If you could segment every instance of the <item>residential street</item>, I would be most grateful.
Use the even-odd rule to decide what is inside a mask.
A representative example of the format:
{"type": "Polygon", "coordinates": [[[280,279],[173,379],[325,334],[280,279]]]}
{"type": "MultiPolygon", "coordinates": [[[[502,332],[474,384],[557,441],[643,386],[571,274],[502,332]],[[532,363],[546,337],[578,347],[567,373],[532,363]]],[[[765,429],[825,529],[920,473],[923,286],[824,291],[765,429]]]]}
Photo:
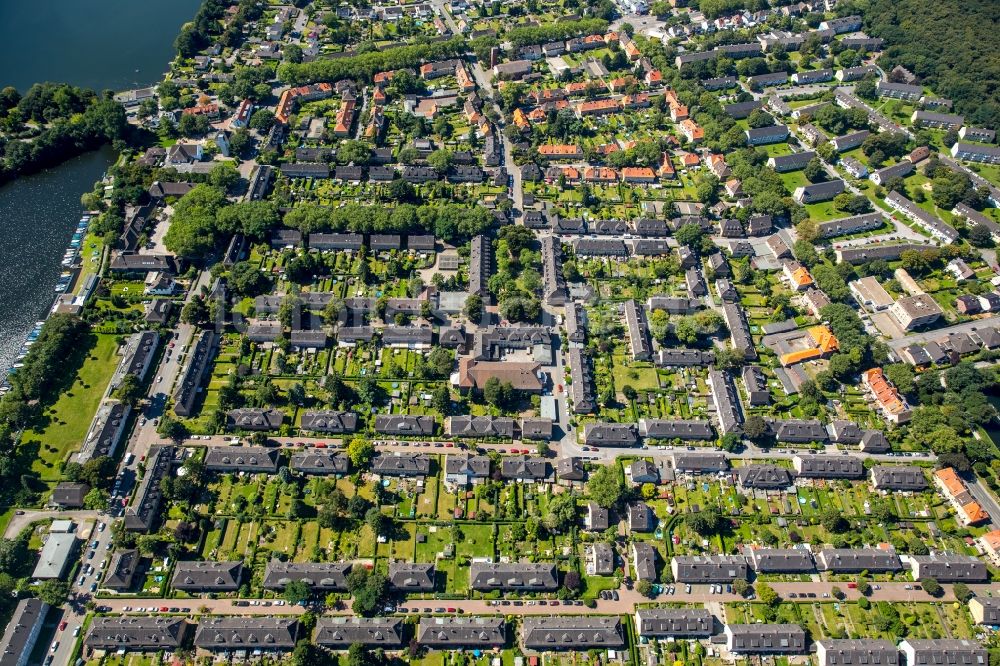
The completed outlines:
{"type": "Polygon", "coordinates": [[[1000,325],[1000,314],[988,317],[924,332],[911,333],[902,338],[885,341],[892,349],[898,350],[915,343],[922,343],[944,337],[952,333],[969,333],[978,329],[993,326],[1000,325]]]}
{"type": "MultiPolygon", "coordinates": [[[[619,589],[619,600],[597,600],[595,608],[579,605],[570,606],[558,601],[558,615],[621,615],[634,613],[637,607],[653,603],[684,603],[697,604],[738,602],[744,599],[732,593],[710,594],[707,585],[693,585],[691,594],[685,593],[683,584],[676,584],[673,596],[663,594],[652,600],[633,590],[619,589]]],[[[301,606],[274,606],[252,605],[254,600],[248,600],[246,606],[237,606],[234,599],[166,599],[101,599],[96,602],[114,612],[124,612],[124,608],[158,608],[189,607],[192,613],[256,615],[297,615],[305,612],[301,606]]],[[[525,601],[520,605],[492,605],[497,602],[482,600],[451,600],[431,599],[411,599],[404,603],[410,614],[431,614],[442,608],[466,615],[550,615],[556,612],[552,603],[541,605],[536,601],[525,601]]],[[[848,589],[846,582],[774,582],[769,584],[785,601],[799,603],[829,602],[834,600],[830,591],[835,587],[839,587],[848,600],[857,600],[861,596],[856,589],[848,589]],[[802,597],[812,594],[816,597],[802,597]]],[[[913,589],[913,583],[881,582],[879,590],[873,590],[869,598],[874,601],[905,602],[943,602],[954,601],[951,585],[944,585],[944,595],[939,598],[932,597],[922,590],[913,589]]],[[[994,585],[969,585],[970,589],[980,595],[998,591],[994,585]]],[[[330,615],[352,615],[347,602],[347,609],[324,613],[330,615]]]]}

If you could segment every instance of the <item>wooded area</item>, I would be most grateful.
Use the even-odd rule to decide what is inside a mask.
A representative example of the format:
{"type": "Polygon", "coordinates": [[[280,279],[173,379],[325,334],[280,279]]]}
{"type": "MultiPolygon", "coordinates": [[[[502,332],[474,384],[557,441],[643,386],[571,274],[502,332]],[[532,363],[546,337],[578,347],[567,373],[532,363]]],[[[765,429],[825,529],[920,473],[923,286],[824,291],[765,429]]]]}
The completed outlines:
{"type": "Polygon", "coordinates": [[[879,63],[887,70],[900,64],[909,69],[938,95],[954,100],[954,111],[965,115],[967,124],[992,128],[1000,128],[1000,60],[995,56],[1000,48],[1000,34],[997,30],[997,3],[993,0],[874,0],[869,4],[860,3],[868,34],[886,39],[887,48],[879,63]]]}

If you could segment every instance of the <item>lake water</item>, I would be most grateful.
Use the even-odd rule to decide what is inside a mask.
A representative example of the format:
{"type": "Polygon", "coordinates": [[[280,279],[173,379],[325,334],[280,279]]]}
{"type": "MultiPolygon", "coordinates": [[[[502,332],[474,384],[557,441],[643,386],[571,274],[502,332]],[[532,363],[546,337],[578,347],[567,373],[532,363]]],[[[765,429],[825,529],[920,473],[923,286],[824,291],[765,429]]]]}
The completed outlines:
{"type": "MultiPolygon", "coordinates": [[[[173,41],[181,26],[193,18],[202,0],[0,0],[0,87],[11,85],[23,91],[38,81],[57,81],[102,90],[150,85],[160,80],[173,55],[173,41]]],[[[45,173],[20,179],[0,188],[0,372],[9,367],[35,321],[44,317],[55,296],[54,287],[61,270],[61,260],[81,214],[80,198],[115,160],[111,149],[105,149],[81,156],[45,173]]]]}
{"type": "Polygon", "coordinates": [[[181,26],[193,18],[202,0],[0,0],[0,87],[12,85],[24,92],[34,83],[44,81],[66,82],[100,91],[108,88],[118,90],[148,85],[161,80],[173,55],[173,42],[181,26]]]}

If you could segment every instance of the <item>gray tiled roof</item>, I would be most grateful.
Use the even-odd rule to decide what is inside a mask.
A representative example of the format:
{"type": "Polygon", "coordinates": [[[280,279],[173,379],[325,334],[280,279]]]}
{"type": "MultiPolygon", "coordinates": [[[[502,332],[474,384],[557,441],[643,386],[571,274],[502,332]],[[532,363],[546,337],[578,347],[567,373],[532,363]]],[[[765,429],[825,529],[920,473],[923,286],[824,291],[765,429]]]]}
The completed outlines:
{"type": "Polygon", "coordinates": [[[357,643],[374,648],[380,647],[395,648],[402,646],[402,619],[394,617],[376,617],[372,618],[352,616],[350,617],[339,616],[335,617],[322,617],[318,619],[312,641],[320,646],[341,649],[357,643]]]}
{"type": "Polygon", "coordinates": [[[501,647],[506,641],[506,629],[504,617],[420,617],[416,639],[420,645],[435,647],[501,647]]]}
{"type": "Polygon", "coordinates": [[[429,591],[434,589],[435,583],[435,565],[431,563],[416,563],[390,562],[388,566],[388,576],[390,584],[394,589],[401,591],[429,591]]]}
{"type": "Polygon", "coordinates": [[[550,616],[538,617],[526,616],[522,621],[522,640],[525,647],[538,650],[555,650],[564,649],[578,651],[594,648],[605,649],[617,649],[625,646],[624,632],[620,618],[616,617],[584,616],[550,616]]]}
{"type": "Polygon", "coordinates": [[[239,586],[243,571],[243,563],[239,561],[179,561],[175,565],[171,586],[175,589],[194,592],[207,591],[235,591],[239,586]]]}
{"type": "Polygon", "coordinates": [[[299,563],[287,562],[271,559],[266,566],[263,581],[264,589],[278,590],[283,589],[286,584],[293,581],[304,581],[313,589],[325,591],[345,591],[347,587],[346,579],[354,563],[348,562],[305,562],[299,563]]]}
{"type": "Polygon", "coordinates": [[[242,650],[249,651],[289,651],[294,648],[299,631],[298,619],[291,617],[214,617],[203,617],[195,633],[195,647],[207,650],[232,651],[242,650]]]}
{"type": "Polygon", "coordinates": [[[636,611],[636,629],[641,636],[653,638],[672,637],[684,638],[689,637],[708,637],[714,633],[714,618],[709,610],[703,608],[641,608],[636,611]]]}
{"type": "Polygon", "coordinates": [[[172,651],[181,647],[191,626],[183,618],[173,617],[129,616],[95,617],[88,630],[84,642],[88,648],[110,652],[125,651],[172,651]]]}
{"type": "Polygon", "coordinates": [[[470,569],[470,579],[472,588],[478,590],[553,590],[557,588],[559,583],[556,565],[549,563],[498,563],[472,562],[470,569]]]}

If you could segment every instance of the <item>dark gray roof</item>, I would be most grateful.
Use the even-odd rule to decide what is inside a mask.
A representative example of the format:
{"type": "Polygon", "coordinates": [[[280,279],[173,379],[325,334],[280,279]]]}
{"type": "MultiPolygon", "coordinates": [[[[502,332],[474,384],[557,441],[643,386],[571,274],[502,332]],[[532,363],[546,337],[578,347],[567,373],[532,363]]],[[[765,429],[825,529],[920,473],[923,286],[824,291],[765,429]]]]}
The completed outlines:
{"type": "Polygon", "coordinates": [[[728,646],[731,652],[743,654],[804,654],[807,649],[805,633],[801,626],[794,624],[728,624],[725,629],[728,639],[728,646]]]}
{"type": "Polygon", "coordinates": [[[299,428],[307,431],[334,434],[351,433],[357,430],[358,416],[356,412],[350,411],[321,410],[317,411],[304,411],[299,428]]]}
{"type": "Polygon", "coordinates": [[[295,646],[299,631],[298,619],[291,617],[229,617],[209,616],[201,619],[195,634],[194,645],[201,649],[217,651],[291,651],[295,646]]]}
{"type": "Polygon", "coordinates": [[[811,553],[807,550],[799,548],[756,548],[749,550],[749,561],[757,573],[803,573],[816,571],[816,567],[811,553]]]}
{"type": "Polygon", "coordinates": [[[277,590],[283,589],[286,584],[293,581],[305,581],[312,589],[324,591],[344,591],[348,588],[346,579],[354,563],[349,562],[306,562],[300,563],[286,562],[273,559],[267,562],[263,579],[264,589],[277,590]]]}
{"type": "Polygon", "coordinates": [[[578,457],[565,457],[557,460],[556,465],[556,472],[560,480],[578,481],[586,479],[586,472],[583,465],[583,461],[578,457]]]}
{"type": "Polygon", "coordinates": [[[435,565],[431,563],[414,563],[390,562],[388,566],[388,576],[391,587],[396,590],[405,592],[414,591],[432,591],[435,586],[435,565]]]}
{"type": "Polygon", "coordinates": [[[927,490],[928,484],[922,468],[915,466],[900,466],[880,465],[872,468],[871,472],[874,487],[879,490],[916,491],[927,490]]]}
{"type": "Polygon", "coordinates": [[[539,617],[525,616],[522,621],[522,640],[525,648],[537,650],[558,650],[563,649],[577,651],[595,648],[602,649],[618,649],[625,646],[624,631],[619,617],[583,616],[549,616],[539,617]]]}
{"type": "Polygon", "coordinates": [[[329,450],[315,449],[307,449],[307,450],[293,454],[290,463],[290,468],[304,474],[313,475],[347,474],[350,466],[349,458],[344,454],[329,450]]]}
{"type": "Polygon", "coordinates": [[[103,617],[99,616],[94,618],[87,632],[84,642],[87,648],[111,652],[124,651],[140,651],[144,652],[171,651],[181,647],[192,625],[188,624],[184,618],[174,617],[134,616],[103,617]]]}
{"type": "Polygon", "coordinates": [[[231,409],[227,414],[227,428],[234,430],[245,430],[266,431],[279,429],[285,415],[278,409],[249,408],[231,409]]]}
{"type": "Polygon", "coordinates": [[[541,440],[548,440],[552,438],[553,428],[553,423],[551,419],[541,418],[524,418],[521,422],[522,439],[541,440]]]}
{"type": "Polygon", "coordinates": [[[657,439],[712,440],[715,436],[709,421],[693,419],[644,419],[639,419],[639,433],[644,437],[657,439]]]}
{"type": "Polygon", "coordinates": [[[614,447],[627,446],[634,446],[638,444],[638,433],[634,424],[620,423],[586,423],[584,427],[584,444],[592,446],[609,446],[614,447]]]}
{"type": "Polygon", "coordinates": [[[276,473],[279,465],[279,449],[256,446],[216,446],[207,448],[205,459],[205,466],[207,470],[229,472],[259,472],[276,473]]]}
{"type": "Polygon", "coordinates": [[[49,605],[36,598],[26,598],[19,601],[0,641],[0,663],[4,666],[14,666],[28,663],[28,658],[35,646],[41,625],[49,609],[49,605]]]}
{"type": "Polygon", "coordinates": [[[226,562],[222,561],[179,561],[175,565],[171,586],[175,589],[192,592],[211,591],[235,591],[239,586],[243,571],[243,563],[239,561],[226,562]]]}
{"type": "Polygon", "coordinates": [[[547,563],[500,563],[472,562],[470,569],[470,580],[472,588],[478,590],[551,590],[558,588],[559,583],[558,572],[555,564],[547,563]]]}
{"type": "Polygon", "coordinates": [[[824,639],[817,642],[817,650],[819,666],[898,666],[900,662],[900,653],[895,643],[887,640],[873,639],[824,639]]]}
{"type": "Polygon", "coordinates": [[[146,463],[146,471],[124,514],[124,526],[131,531],[148,531],[159,516],[160,505],[162,500],[161,479],[169,470],[174,461],[175,447],[154,445],[150,447],[146,463]]]}
{"type": "Polygon", "coordinates": [[[656,581],[656,573],[657,551],[651,544],[645,541],[637,540],[633,542],[632,552],[633,556],[633,565],[635,569],[636,577],[639,580],[656,581]]]}
{"type": "Polygon", "coordinates": [[[910,556],[911,567],[915,579],[934,578],[943,583],[956,582],[983,582],[988,580],[989,574],[985,563],[973,556],[943,552],[923,556],[915,555],[910,556]]]}
{"type": "Polygon", "coordinates": [[[730,583],[736,579],[747,579],[748,571],[748,566],[746,558],[742,556],[726,555],[709,555],[705,556],[675,556],[672,560],[672,568],[676,581],[686,583],[730,583]]]}
{"type": "Polygon", "coordinates": [[[729,462],[726,456],[720,452],[706,451],[704,452],[680,452],[674,453],[672,458],[674,467],[677,471],[696,472],[712,472],[725,471],[729,469],[729,462]]]}
{"type": "Polygon", "coordinates": [[[421,454],[391,453],[380,453],[373,458],[371,465],[371,471],[382,475],[399,476],[426,476],[430,470],[430,458],[421,454]]]}
{"type": "Polygon", "coordinates": [[[892,449],[882,431],[868,429],[863,431],[860,448],[863,452],[877,453],[886,452],[892,449]]]}
{"type": "Polygon", "coordinates": [[[503,646],[506,641],[506,629],[504,617],[421,617],[417,630],[416,640],[421,645],[433,647],[477,647],[482,648],[503,646]]]}
{"type": "Polygon", "coordinates": [[[433,435],[435,426],[434,418],[430,416],[416,416],[389,414],[378,414],[375,419],[374,430],[379,433],[397,435],[429,436],[433,435]]]}
{"type": "Polygon", "coordinates": [[[902,564],[898,555],[893,550],[877,549],[826,549],[816,554],[816,560],[820,569],[828,570],[840,573],[860,572],[866,570],[872,572],[898,571],[902,569],[902,564]]]}
{"type": "Polygon", "coordinates": [[[52,494],[51,503],[64,507],[75,508],[83,507],[85,497],[90,490],[90,486],[84,483],[61,482],[57,485],[52,494]]]}
{"type": "Polygon", "coordinates": [[[141,560],[140,552],[136,549],[125,549],[116,551],[113,555],[106,575],[100,586],[121,592],[127,590],[133,585],[135,575],[141,560]]]}
{"type": "Polygon", "coordinates": [[[465,475],[478,478],[485,478],[489,476],[491,463],[489,456],[482,456],[467,454],[455,454],[446,456],[445,469],[446,474],[456,474],[465,475]]]}
{"type": "Polygon", "coordinates": [[[312,641],[321,646],[335,649],[348,647],[353,644],[358,643],[373,648],[382,647],[391,649],[401,647],[403,642],[402,631],[402,619],[394,617],[376,617],[372,618],[352,616],[326,616],[318,619],[312,641]]]}
{"type": "Polygon", "coordinates": [[[448,426],[448,435],[452,437],[461,437],[482,438],[489,437],[509,439],[514,439],[515,422],[513,418],[505,417],[479,416],[454,416],[449,419],[448,426]]]}
{"type": "Polygon", "coordinates": [[[817,420],[785,419],[777,420],[768,420],[768,429],[778,442],[800,443],[811,442],[824,442],[828,440],[828,433],[822,423],[817,420]]]}
{"type": "Polygon", "coordinates": [[[988,652],[982,645],[975,641],[967,639],[907,639],[900,644],[900,648],[907,657],[908,666],[935,666],[947,664],[954,666],[985,666],[988,662],[988,652]]]}
{"type": "Polygon", "coordinates": [[[771,464],[751,464],[737,469],[740,485],[744,488],[773,489],[785,488],[792,485],[793,481],[790,470],[771,464]]]}
{"type": "Polygon", "coordinates": [[[709,637],[715,632],[715,622],[711,612],[704,608],[641,608],[636,611],[636,629],[640,636],[651,638],[676,637],[680,638],[695,637],[709,637]]]}
{"type": "Polygon", "coordinates": [[[549,474],[549,464],[546,459],[538,457],[531,457],[530,456],[505,456],[502,458],[501,471],[501,477],[508,479],[523,479],[540,480],[546,478],[549,474]]]}
{"type": "Polygon", "coordinates": [[[807,478],[860,478],[864,473],[863,463],[860,459],[854,456],[803,454],[798,454],[794,459],[798,475],[807,478]]]}

